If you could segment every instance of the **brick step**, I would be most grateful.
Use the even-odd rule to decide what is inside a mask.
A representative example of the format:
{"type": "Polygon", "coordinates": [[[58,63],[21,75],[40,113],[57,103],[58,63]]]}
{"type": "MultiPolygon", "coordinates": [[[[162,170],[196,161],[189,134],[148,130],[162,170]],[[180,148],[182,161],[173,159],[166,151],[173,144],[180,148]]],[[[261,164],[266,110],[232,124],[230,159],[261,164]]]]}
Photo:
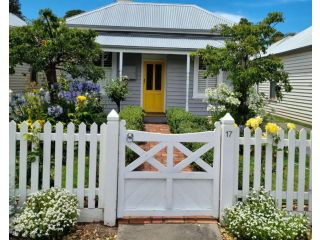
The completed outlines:
{"type": "Polygon", "coordinates": [[[121,218],[117,220],[118,224],[175,224],[194,223],[211,224],[215,224],[217,223],[217,219],[211,217],[203,216],[188,216],[160,217],[156,217],[151,216],[147,217],[127,217],[121,218]]]}

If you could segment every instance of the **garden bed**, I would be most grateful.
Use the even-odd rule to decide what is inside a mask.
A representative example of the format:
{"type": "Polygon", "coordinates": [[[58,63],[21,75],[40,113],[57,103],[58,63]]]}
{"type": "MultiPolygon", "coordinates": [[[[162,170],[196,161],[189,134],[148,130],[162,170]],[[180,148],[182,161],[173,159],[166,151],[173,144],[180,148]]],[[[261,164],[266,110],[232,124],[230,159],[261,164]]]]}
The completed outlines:
{"type": "MultiPolygon", "coordinates": [[[[95,240],[99,239],[104,240],[113,240],[117,239],[117,228],[115,227],[108,227],[104,225],[102,224],[104,223],[78,223],[75,230],[71,233],[64,237],[63,236],[63,240],[95,240]]],[[[9,240],[26,240],[23,238],[21,238],[10,236],[9,240]]]]}

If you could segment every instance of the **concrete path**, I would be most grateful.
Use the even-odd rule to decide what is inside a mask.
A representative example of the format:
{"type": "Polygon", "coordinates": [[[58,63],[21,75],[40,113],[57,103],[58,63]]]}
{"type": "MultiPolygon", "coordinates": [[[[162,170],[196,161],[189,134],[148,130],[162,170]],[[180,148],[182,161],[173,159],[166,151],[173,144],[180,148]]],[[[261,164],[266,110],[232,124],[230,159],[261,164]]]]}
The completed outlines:
{"type": "Polygon", "coordinates": [[[132,225],[120,224],[118,230],[118,236],[117,240],[222,240],[217,224],[154,224],[136,225],[132,225]]]}

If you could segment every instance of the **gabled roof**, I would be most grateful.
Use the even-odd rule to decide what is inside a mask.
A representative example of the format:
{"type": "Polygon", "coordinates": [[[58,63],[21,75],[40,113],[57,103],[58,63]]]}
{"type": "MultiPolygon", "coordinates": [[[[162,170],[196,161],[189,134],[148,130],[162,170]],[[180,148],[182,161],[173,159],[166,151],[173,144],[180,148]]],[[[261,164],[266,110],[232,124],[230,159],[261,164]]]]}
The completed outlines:
{"type": "Polygon", "coordinates": [[[297,50],[305,47],[312,46],[312,26],[293,36],[289,36],[271,45],[267,50],[267,51],[266,55],[271,54],[278,54],[294,50],[297,50]]]}
{"type": "Polygon", "coordinates": [[[9,26],[23,26],[27,25],[25,21],[22,20],[22,19],[11,13],[9,13],[9,26]]]}
{"type": "Polygon", "coordinates": [[[122,29],[133,29],[156,30],[154,29],[181,32],[208,32],[215,26],[221,24],[226,24],[231,25],[233,22],[218,15],[208,11],[195,5],[171,4],[147,3],[142,3],[122,1],[104,7],[68,18],[66,21],[68,25],[84,26],[100,28],[121,30],[122,29]]]}

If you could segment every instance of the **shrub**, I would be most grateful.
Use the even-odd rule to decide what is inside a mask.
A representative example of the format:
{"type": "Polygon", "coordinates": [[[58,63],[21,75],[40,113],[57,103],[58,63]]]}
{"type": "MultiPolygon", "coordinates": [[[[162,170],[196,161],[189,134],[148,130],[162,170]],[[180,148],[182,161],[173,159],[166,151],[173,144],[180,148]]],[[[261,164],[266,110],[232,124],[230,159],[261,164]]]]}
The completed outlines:
{"type": "Polygon", "coordinates": [[[181,123],[190,121],[192,118],[193,117],[191,113],[185,111],[184,109],[180,108],[171,108],[167,110],[166,115],[167,121],[170,127],[171,132],[174,133],[179,133],[178,129],[181,123]]]}
{"type": "MultiPolygon", "coordinates": [[[[172,133],[186,133],[201,132],[208,131],[213,129],[213,125],[211,125],[206,117],[195,116],[189,112],[187,112],[181,108],[171,108],[167,110],[166,118],[172,133]]],[[[213,157],[213,150],[210,150],[201,156],[202,159],[209,164],[212,165],[213,157]]],[[[195,151],[205,144],[201,143],[196,143],[190,142],[192,143],[183,143],[187,148],[194,152],[195,151]]],[[[193,162],[191,165],[192,169],[198,171],[202,171],[203,169],[193,162]]]]}
{"type": "Polygon", "coordinates": [[[223,219],[223,223],[231,234],[238,239],[248,240],[255,239],[264,240],[275,239],[298,240],[306,239],[308,230],[308,224],[309,222],[307,217],[303,215],[293,215],[293,214],[277,208],[274,199],[263,189],[259,191],[251,191],[244,202],[239,202],[234,206],[226,210],[223,219]]]}
{"type": "Polygon", "coordinates": [[[20,214],[13,218],[11,225],[13,235],[21,237],[32,238],[51,239],[62,236],[70,232],[76,224],[78,215],[79,215],[78,202],[76,196],[63,189],[52,188],[40,191],[30,196],[26,202],[21,214],[20,214]]]}
{"type": "Polygon", "coordinates": [[[10,120],[16,121],[17,123],[28,120],[32,123],[38,120],[43,121],[50,121],[52,125],[59,121],[66,123],[73,122],[77,125],[82,122],[86,124],[91,124],[95,122],[99,125],[106,121],[106,115],[103,111],[103,108],[101,103],[100,86],[92,81],[80,81],[74,80],[68,81],[61,76],[58,83],[50,86],[51,90],[57,97],[54,102],[50,97],[49,90],[47,89],[32,89],[23,94],[17,94],[11,95],[10,105],[9,103],[10,111],[10,120]]]}
{"type": "Polygon", "coordinates": [[[136,130],[143,130],[144,128],[144,113],[141,107],[137,106],[129,106],[125,107],[121,110],[119,115],[120,117],[120,119],[122,119],[126,120],[126,127],[127,129],[136,130]]]}
{"type": "Polygon", "coordinates": [[[118,111],[119,113],[120,111],[120,106],[121,102],[125,100],[128,94],[128,82],[126,78],[118,78],[116,79],[108,80],[106,85],[104,88],[105,91],[110,100],[116,103],[118,111]]]}
{"type": "MultiPolygon", "coordinates": [[[[122,109],[119,114],[120,118],[126,120],[126,128],[129,129],[134,130],[138,130],[142,131],[144,128],[144,113],[141,107],[137,106],[127,106],[122,109]]],[[[126,163],[128,164],[135,160],[138,156],[136,153],[131,150],[132,149],[127,148],[126,151],[126,163]]]]}

